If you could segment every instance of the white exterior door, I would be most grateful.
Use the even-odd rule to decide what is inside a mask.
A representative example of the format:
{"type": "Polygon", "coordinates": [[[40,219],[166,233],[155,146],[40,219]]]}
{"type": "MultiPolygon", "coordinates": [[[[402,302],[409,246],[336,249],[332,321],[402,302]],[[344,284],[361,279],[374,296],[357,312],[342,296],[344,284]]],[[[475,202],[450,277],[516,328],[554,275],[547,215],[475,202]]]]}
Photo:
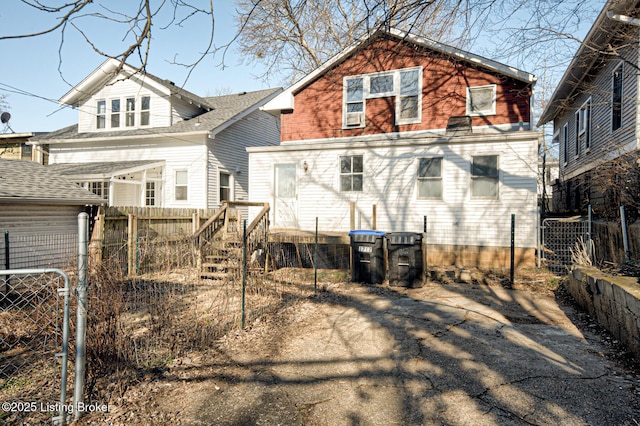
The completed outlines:
{"type": "Polygon", "coordinates": [[[274,207],[274,226],[281,228],[298,228],[297,215],[297,195],[296,172],[296,163],[292,164],[275,164],[274,192],[275,198],[274,207]]]}

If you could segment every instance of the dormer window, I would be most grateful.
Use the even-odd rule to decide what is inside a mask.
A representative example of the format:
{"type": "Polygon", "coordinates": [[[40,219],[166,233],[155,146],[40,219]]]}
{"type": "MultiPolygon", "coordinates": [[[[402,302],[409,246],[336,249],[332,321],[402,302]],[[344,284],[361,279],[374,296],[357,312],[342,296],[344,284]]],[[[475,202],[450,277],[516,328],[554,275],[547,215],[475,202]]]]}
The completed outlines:
{"type": "Polygon", "coordinates": [[[135,125],[135,98],[126,98],[125,126],[130,127],[136,126],[135,125]]]}
{"type": "Polygon", "coordinates": [[[104,129],[106,126],[106,101],[104,100],[98,100],[97,103],[96,124],[96,128],[99,129],[104,129]]]}
{"type": "Polygon", "coordinates": [[[421,122],[421,105],[422,67],[417,67],[345,77],[343,85],[343,128],[361,128],[366,126],[365,117],[367,99],[386,97],[395,97],[395,124],[408,124],[421,122]]]}
{"type": "Polygon", "coordinates": [[[151,96],[142,96],[138,98],[134,97],[114,98],[107,100],[98,100],[96,106],[97,106],[96,119],[96,129],[115,129],[148,126],[151,124],[151,96]]]}

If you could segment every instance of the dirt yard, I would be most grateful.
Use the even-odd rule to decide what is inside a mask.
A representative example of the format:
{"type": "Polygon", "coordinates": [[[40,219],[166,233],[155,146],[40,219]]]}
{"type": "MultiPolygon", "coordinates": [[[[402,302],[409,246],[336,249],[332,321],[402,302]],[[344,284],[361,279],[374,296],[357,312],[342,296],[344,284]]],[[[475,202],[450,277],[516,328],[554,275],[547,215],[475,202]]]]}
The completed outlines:
{"type": "Polygon", "coordinates": [[[323,283],[317,295],[291,304],[277,315],[256,321],[244,330],[228,334],[207,351],[192,353],[139,377],[139,382],[126,390],[123,397],[109,402],[110,413],[85,415],[80,424],[283,425],[640,425],[640,371],[598,326],[573,308],[559,289],[555,292],[536,281],[507,290],[498,282],[450,283],[432,282],[419,290],[347,283],[323,283]]]}

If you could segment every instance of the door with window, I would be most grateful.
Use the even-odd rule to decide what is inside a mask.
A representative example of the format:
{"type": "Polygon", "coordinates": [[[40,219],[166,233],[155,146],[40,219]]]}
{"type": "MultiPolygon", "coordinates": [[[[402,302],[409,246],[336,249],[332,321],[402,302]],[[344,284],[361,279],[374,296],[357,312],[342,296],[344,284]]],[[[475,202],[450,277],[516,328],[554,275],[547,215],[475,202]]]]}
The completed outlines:
{"type": "Polygon", "coordinates": [[[274,226],[281,228],[297,228],[297,195],[296,172],[296,164],[275,164],[274,194],[275,198],[274,207],[274,226]]]}

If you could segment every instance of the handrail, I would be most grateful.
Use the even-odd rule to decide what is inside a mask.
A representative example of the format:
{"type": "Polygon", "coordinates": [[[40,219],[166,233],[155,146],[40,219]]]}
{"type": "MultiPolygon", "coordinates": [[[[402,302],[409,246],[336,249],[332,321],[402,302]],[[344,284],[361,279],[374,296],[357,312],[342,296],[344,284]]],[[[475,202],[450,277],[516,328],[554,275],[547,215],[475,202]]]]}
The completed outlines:
{"type": "Polygon", "coordinates": [[[246,232],[247,236],[251,234],[251,233],[258,225],[270,211],[270,207],[268,203],[263,203],[259,204],[264,206],[262,209],[256,216],[249,226],[247,227],[246,232]]]}
{"type": "Polygon", "coordinates": [[[223,207],[205,222],[192,236],[192,238],[196,239],[197,238],[214,222],[220,218],[221,215],[225,213],[228,208],[228,204],[227,203],[223,203],[223,207]]]}

